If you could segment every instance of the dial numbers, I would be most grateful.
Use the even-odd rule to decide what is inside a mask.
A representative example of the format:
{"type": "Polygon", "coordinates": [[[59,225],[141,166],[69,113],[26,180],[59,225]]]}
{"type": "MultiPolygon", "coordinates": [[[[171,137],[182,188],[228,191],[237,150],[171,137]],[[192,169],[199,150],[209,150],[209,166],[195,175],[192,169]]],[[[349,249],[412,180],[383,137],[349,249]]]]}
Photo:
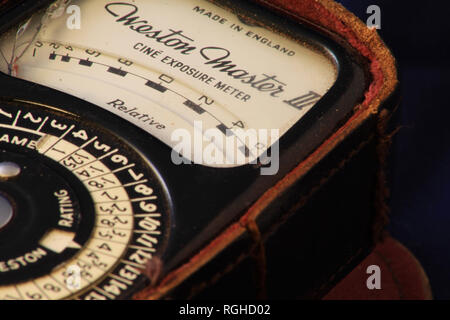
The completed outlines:
{"type": "MultiPolygon", "coordinates": [[[[12,144],[12,139],[0,142],[12,148],[35,150],[45,158],[62,167],[80,182],[90,195],[94,207],[95,217],[89,240],[83,246],[78,248],[79,252],[50,273],[16,285],[0,286],[0,299],[18,299],[35,300],[62,299],[72,297],[80,297],[88,299],[113,299],[125,294],[140,278],[140,270],[157,250],[163,224],[161,220],[162,216],[158,214],[150,221],[145,222],[142,214],[159,211],[161,199],[161,189],[137,155],[123,150],[117,142],[111,141],[104,135],[92,132],[75,121],[47,112],[44,108],[38,112],[25,107],[19,109],[0,104],[0,131],[7,130],[17,137],[12,144]],[[146,249],[137,251],[134,247],[142,245],[146,249]],[[101,287],[94,286],[97,283],[102,283],[101,287]]],[[[42,241],[49,248],[57,248],[59,253],[66,249],[62,243],[50,243],[57,240],[68,232],[55,230],[42,241]]],[[[70,239],[64,240],[74,249],[78,245],[71,239],[77,235],[74,232],[70,239]]]]}

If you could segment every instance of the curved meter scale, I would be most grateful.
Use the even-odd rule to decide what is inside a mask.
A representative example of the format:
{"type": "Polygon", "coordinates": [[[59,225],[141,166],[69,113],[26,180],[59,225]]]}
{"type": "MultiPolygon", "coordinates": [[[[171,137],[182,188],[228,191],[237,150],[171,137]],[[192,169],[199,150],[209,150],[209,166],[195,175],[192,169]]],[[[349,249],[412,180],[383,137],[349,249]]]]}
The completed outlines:
{"type": "MultiPolygon", "coordinates": [[[[1,5],[0,66],[0,262],[0,299],[128,299],[143,289],[157,286],[158,282],[180,268],[237,221],[269,189],[278,183],[352,115],[356,105],[362,101],[371,80],[366,62],[355,50],[277,12],[250,1],[163,0],[147,1],[74,0],[70,1],[35,1],[7,2],[1,5]]],[[[281,212],[294,205],[293,201],[283,202],[275,197],[272,202],[278,209],[259,222],[261,230],[274,223],[281,212]]]]}

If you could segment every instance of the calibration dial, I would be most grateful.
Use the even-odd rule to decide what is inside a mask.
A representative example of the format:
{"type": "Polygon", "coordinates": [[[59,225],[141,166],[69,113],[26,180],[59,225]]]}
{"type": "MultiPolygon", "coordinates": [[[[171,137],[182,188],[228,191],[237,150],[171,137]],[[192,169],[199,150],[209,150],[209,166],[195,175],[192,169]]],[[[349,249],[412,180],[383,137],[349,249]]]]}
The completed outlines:
{"type": "Polygon", "coordinates": [[[42,106],[5,102],[0,104],[0,253],[0,299],[53,299],[80,298],[111,299],[128,297],[146,282],[142,274],[147,262],[160,253],[170,212],[168,208],[166,191],[158,175],[143,157],[127,143],[125,139],[69,113],[42,106]]]}

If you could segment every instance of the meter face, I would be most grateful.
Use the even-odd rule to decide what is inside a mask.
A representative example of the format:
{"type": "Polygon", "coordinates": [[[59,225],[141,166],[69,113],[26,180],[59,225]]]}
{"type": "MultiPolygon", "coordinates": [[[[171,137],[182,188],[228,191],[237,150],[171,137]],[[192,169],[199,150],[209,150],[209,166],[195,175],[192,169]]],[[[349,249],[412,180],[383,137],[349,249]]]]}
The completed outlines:
{"type": "MultiPolygon", "coordinates": [[[[59,0],[25,16],[13,27],[0,22],[0,154],[0,299],[126,299],[154,281],[145,275],[148,268],[163,276],[183,264],[245,213],[248,208],[312,152],[347,118],[363,95],[367,81],[362,64],[341,45],[295,21],[287,19],[250,1],[162,0],[113,1],[109,0],[59,0]],[[271,175],[261,175],[262,158],[277,149],[277,172],[271,175]]],[[[20,8],[36,5],[34,1],[24,1],[20,8]]]]}
{"type": "Polygon", "coordinates": [[[0,71],[65,92],[90,102],[118,115],[156,137],[195,163],[218,167],[226,167],[242,165],[255,160],[283,135],[308,112],[333,85],[337,77],[336,63],[330,54],[305,42],[297,41],[248,18],[244,19],[231,10],[205,0],[162,1],[128,1],[119,2],[99,0],[93,1],[71,1],[74,14],[80,13],[79,25],[71,25],[71,19],[62,7],[51,12],[45,11],[24,22],[20,31],[14,30],[2,37],[0,45],[4,58],[0,64],[0,71]],[[180,147],[180,134],[184,133],[210,140],[210,144],[205,143],[198,150],[180,147]],[[193,156],[196,152],[202,154],[208,146],[220,154],[217,161],[204,161],[193,156]],[[276,129],[277,134],[260,137],[259,132],[276,129]],[[249,130],[255,133],[255,139],[248,139],[249,130]]]}

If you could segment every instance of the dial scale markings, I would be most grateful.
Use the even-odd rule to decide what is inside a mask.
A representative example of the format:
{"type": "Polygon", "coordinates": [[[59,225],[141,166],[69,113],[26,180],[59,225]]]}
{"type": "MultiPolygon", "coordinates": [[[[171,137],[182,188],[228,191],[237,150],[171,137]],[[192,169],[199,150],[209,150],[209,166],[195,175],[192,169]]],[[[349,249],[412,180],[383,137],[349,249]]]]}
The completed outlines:
{"type": "MultiPolygon", "coordinates": [[[[132,243],[140,244],[133,240],[133,234],[143,234],[149,237],[140,241],[152,246],[146,252],[155,251],[161,231],[160,214],[150,213],[153,231],[140,227],[139,224],[144,225],[147,210],[154,208],[149,201],[159,200],[154,191],[145,175],[140,172],[136,165],[120,153],[120,148],[113,149],[96,135],[91,137],[88,130],[71,123],[73,119],[63,123],[60,117],[40,116],[36,113],[18,111],[14,117],[9,117],[10,112],[4,106],[0,106],[0,129],[7,128],[15,132],[21,132],[35,137],[34,149],[45,157],[60,164],[78,178],[91,195],[95,208],[95,221],[90,238],[83,248],[71,259],[50,273],[27,282],[15,285],[0,286],[0,299],[25,299],[34,300],[76,297],[82,292],[84,297],[91,298],[101,295],[109,299],[117,297],[114,293],[108,292],[93,284],[115,280],[117,285],[122,278],[120,294],[135,282],[120,275],[122,273],[135,280],[141,273],[135,269],[129,270],[131,262],[135,268],[144,268],[143,262],[152,257],[151,253],[145,254],[146,259],[136,255],[135,251],[142,250],[131,247],[132,243]],[[70,266],[77,266],[80,271],[80,289],[71,289],[66,283],[70,276],[67,272],[70,266]],[[132,253],[141,264],[122,259],[132,253]],[[128,173],[128,181],[120,180],[116,173],[128,173]],[[128,195],[135,194],[134,198],[128,195]],[[94,149],[96,154],[91,153],[94,149]]],[[[109,289],[117,293],[116,289],[109,289]]]]}

